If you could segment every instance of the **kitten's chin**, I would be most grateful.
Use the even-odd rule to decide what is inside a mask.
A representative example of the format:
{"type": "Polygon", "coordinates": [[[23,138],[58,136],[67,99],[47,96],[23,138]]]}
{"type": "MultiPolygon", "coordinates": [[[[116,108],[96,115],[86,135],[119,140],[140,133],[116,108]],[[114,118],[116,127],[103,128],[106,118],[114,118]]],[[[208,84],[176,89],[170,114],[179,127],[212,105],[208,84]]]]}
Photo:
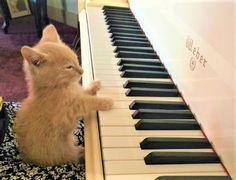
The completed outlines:
{"type": "Polygon", "coordinates": [[[81,76],[77,77],[79,76],[75,77],[72,79],[72,82],[80,82],[81,78],[81,76]]]}

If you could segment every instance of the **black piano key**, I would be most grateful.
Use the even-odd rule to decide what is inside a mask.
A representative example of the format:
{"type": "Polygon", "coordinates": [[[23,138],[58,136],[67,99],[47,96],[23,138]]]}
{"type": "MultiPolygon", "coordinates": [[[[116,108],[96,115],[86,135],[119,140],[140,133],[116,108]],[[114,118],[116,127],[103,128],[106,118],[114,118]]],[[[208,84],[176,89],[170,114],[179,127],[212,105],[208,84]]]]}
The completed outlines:
{"type": "Polygon", "coordinates": [[[120,13],[131,14],[133,13],[129,10],[117,9],[103,9],[103,12],[106,13],[111,13],[112,15],[113,11],[115,13],[120,13]]]}
{"type": "MultiPolygon", "coordinates": [[[[150,47],[150,44],[145,42],[134,41],[122,40],[117,40],[115,41],[114,41],[112,45],[115,46],[125,46],[140,47],[150,47]]],[[[154,56],[157,57],[156,53],[155,55],[151,54],[150,56],[154,56]]],[[[123,54],[127,52],[123,51],[123,54]]],[[[121,55],[121,52],[120,53],[121,55]]]]}
{"type": "Polygon", "coordinates": [[[163,65],[159,60],[155,59],[139,59],[135,58],[131,59],[133,58],[129,58],[125,59],[123,58],[119,60],[117,64],[118,65],[120,66],[124,64],[133,64],[148,65],[156,65],[163,66],[163,65]]]}
{"type": "MultiPolygon", "coordinates": [[[[121,52],[131,52],[136,53],[134,52],[140,53],[144,53],[155,54],[155,56],[157,56],[159,58],[156,54],[156,52],[150,47],[131,47],[119,46],[115,48],[114,52],[118,53],[121,52]]],[[[147,41],[145,42],[143,43],[150,43],[147,41]]],[[[157,59],[155,58],[149,58],[152,59],[157,59]]],[[[137,41],[135,40],[130,40],[133,41],[137,41]]]]}
{"type": "Polygon", "coordinates": [[[162,89],[146,88],[133,87],[129,89],[125,92],[126,96],[135,96],[152,97],[179,97],[180,95],[179,91],[176,89],[162,89]]]}
{"type": "Polygon", "coordinates": [[[124,28],[136,30],[141,30],[139,26],[133,26],[118,24],[114,25],[113,23],[113,25],[109,25],[108,29],[111,30],[109,29],[120,28],[124,28]]]}
{"type": "Polygon", "coordinates": [[[212,152],[154,152],[150,153],[144,158],[145,162],[147,165],[156,164],[190,164],[215,163],[220,163],[220,160],[216,153],[212,152]]]}
{"type": "Polygon", "coordinates": [[[156,180],[231,180],[233,179],[229,176],[163,176],[156,178],[156,180]]]}
{"type": "Polygon", "coordinates": [[[132,27],[132,25],[136,26],[140,25],[136,22],[127,21],[113,20],[109,20],[105,23],[108,25],[119,24],[127,25],[131,25],[132,27]]]}
{"type": "Polygon", "coordinates": [[[130,70],[128,69],[135,70],[143,70],[158,71],[166,71],[166,70],[164,66],[152,65],[144,65],[128,64],[122,64],[124,65],[120,66],[119,71],[130,70]]]}
{"type": "Polygon", "coordinates": [[[122,13],[131,14],[133,17],[132,11],[131,13],[130,9],[103,9],[103,13],[111,13],[112,15],[113,11],[115,13],[122,13]]]}
{"type": "MultiPolygon", "coordinates": [[[[105,20],[110,19],[117,19],[115,18],[119,19],[123,19],[123,16],[121,15],[116,15],[118,14],[114,15],[104,16],[105,20]]],[[[127,19],[133,20],[137,22],[137,21],[134,16],[130,16],[132,17],[128,17],[127,19]]]]}
{"type": "Polygon", "coordinates": [[[175,84],[172,82],[155,81],[150,81],[134,80],[128,80],[124,83],[123,87],[125,88],[138,87],[154,88],[167,88],[165,89],[169,88],[171,89],[176,88],[175,84]]]}
{"type": "MultiPolygon", "coordinates": [[[[141,58],[145,59],[143,58],[150,59],[157,59],[159,58],[156,53],[148,53],[140,52],[124,51],[119,51],[116,55],[116,57],[121,58],[141,58]]],[[[136,46],[140,46],[139,45],[138,43],[137,45],[135,41],[136,46]]],[[[119,45],[122,45],[120,42],[119,45]]],[[[130,42],[129,44],[131,44],[130,42]]]]}
{"type": "Polygon", "coordinates": [[[110,40],[113,42],[117,40],[123,40],[134,41],[138,41],[148,43],[150,42],[145,38],[141,38],[131,37],[119,36],[115,36],[110,40]]]}
{"type": "MultiPolygon", "coordinates": [[[[111,42],[120,41],[132,41],[136,42],[139,41],[141,43],[149,43],[148,39],[143,37],[126,36],[115,36],[117,35],[113,36],[111,39],[111,42]]],[[[127,46],[126,48],[135,48],[133,47],[127,46]]],[[[145,47],[146,48],[152,48],[150,47],[145,47]]],[[[131,34],[129,35],[133,35],[135,34],[131,34]]],[[[145,48],[143,47],[141,47],[141,48],[145,48]]],[[[153,48],[152,50],[154,51],[153,48]]],[[[140,35],[139,33],[138,35],[140,35]]]]}
{"type": "Polygon", "coordinates": [[[113,9],[126,10],[130,10],[130,8],[125,7],[111,6],[105,5],[107,6],[103,6],[103,10],[109,9],[113,9]]]}
{"type": "Polygon", "coordinates": [[[105,9],[107,10],[103,10],[103,13],[107,15],[119,14],[124,15],[124,14],[127,15],[133,16],[132,12],[129,10],[121,10],[109,9],[105,9]]]}
{"type": "Polygon", "coordinates": [[[199,130],[201,129],[197,121],[192,119],[191,120],[189,119],[142,119],[136,123],[135,126],[136,130],[199,130]]]}
{"type": "Polygon", "coordinates": [[[143,34],[137,34],[125,33],[115,32],[111,34],[113,35],[109,36],[112,38],[116,36],[127,37],[133,38],[131,37],[140,38],[145,38],[147,37],[143,34]]]}
{"type": "MultiPolygon", "coordinates": [[[[109,20],[118,21],[124,21],[137,23],[137,21],[132,17],[125,17],[116,15],[114,16],[108,16],[105,18],[105,22],[108,22],[109,20]]],[[[123,26],[125,25],[121,24],[119,24],[123,26]]],[[[139,26],[138,24],[137,26],[139,26]]]]}
{"type": "Polygon", "coordinates": [[[107,18],[105,22],[106,22],[107,25],[118,25],[120,24],[125,25],[136,26],[140,26],[137,21],[132,19],[132,17],[128,16],[121,16],[120,14],[119,19],[117,18],[112,18],[112,16],[108,16],[105,18],[107,18]]]}
{"type": "MultiPolygon", "coordinates": [[[[106,11],[107,10],[103,11],[103,14],[104,14],[105,20],[106,18],[116,18],[122,16],[122,14],[121,15],[117,15],[117,14],[109,14],[109,16],[108,16],[104,14],[105,12],[112,12],[112,11],[106,11]]],[[[134,15],[132,15],[131,17],[128,17],[133,19],[135,19],[134,15]]],[[[126,11],[126,12],[125,11],[117,11],[117,12],[125,12],[125,13],[130,11],[126,11]]],[[[113,11],[114,12],[114,11],[113,11]]]]}
{"type": "Polygon", "coordinates": [[[181,109],[188,109],[188,107],[186,103],[182,102],[173,102],[169,101],[171,102],[165,101],[151,101],[139,100],[135,100],[129,105],[129,109],[133,110],[142,109],[167,109],[171,110],[172,108],[172,110],[181,109]]]}
{"type": "Polygon", "coordinates": [[[143,34],[143,31],[139,29],[138,30],[134,29],[126,28],[112,28],[108,31],[111,33],[115,32],[119,32],[123,33],[124,31],[124,33],[139,34],[143,34]]]}
{"type": "Polygon", "coordinates": [[[206,149],[211,148],[211,145],[207,138],[169,138],[147,137],[149,138],[145,138],[140,144],[141,149],[206,149]]]}
{"type": "Polygon", "coordinates": [[[122,7],[114,6],[104,5],[106,6],[103,6],[102,10],[117,10],[130,11],[130,8],[126,7],[122,7]]]}
{"type": "Polygon", "coordinates": [[[131,47],[119,46],[115,48],[114,52],[127,51],[135,52],[148,53],[155,53],[155,51],[150,47],[141,47],[143,48],[135,47],[131,47]]]}
{"type": "Polygon", "coordinates": [[[116,10],[112,11],[106,11],[102,12],[105,13],[103,14],[107,16],[112,15],[118,15],[130,17],[133,17],[133,14],[131,12],[125,11],[121,11],[116,10]]]}
{"type": "Polygon", "coordinates": [[[116,14],[122,14],[120,15],[127,14],[133,16],[132,12],[129,10],[125,10],[111,9],[104,9],[103,12],[105,14],[109,13],[107,14],[111,15],[116,14]]]}
{"type": "Polygon", "coordinates": [[[140,110],[136,110],[132,115],[133,119],[160,119],[158,118],[167,119],[194,119],[194,117],[192,113],[188,110],[172,110],[154,109],[138,109],[140,110]]]}
{"type": "MultiPolygon", "coordinates": [[[[146,59],[157,59],[159,58],[157,54],[155,53],[149,53],[141,52],[123,51],[119,51],[116,55],[117,58],[131,58],[146,59]]],[[[134,43],[138,46],[140,45],[138,44],[134,43]]],[[[120,42],[119,45],[122,45],[120,42]]],[[[116,43],[115,43],[113,44],[118,44],[116,43]]],[[[130,42],[129,44],[131,44],[130,42]]]]}
{"type": "MultiPolygon", "coordinates": [[[[142,44],[150,44],[148,40],[145,38],[140,38],[132,37],[122,36],[116,37],[118,36],[113,36],[115,37],[111,38],[111,42],[116,43],[114,42],[121,41],[125,41],[134,42],[138,42],[142,44]]],[[[136,48],[145,49],[151,49],[149,52],[150,52],[152,51],[151,50],[153,51],[151,52],[155,52],[151,47],[142,47],[134,46],[136,47],[128,46],[122,45],[124,46],[118,46],[124,48],[130,48],[128,49],[134,48],[132,49],[136,48]]]]}
{"type": "Polygon", "coordinates": [[[168,78],[170,77],[168,73],[166,72],[162,72],[150,71],[134,70],[126,70],[121,73],[121,77],[139,78],[168,78]]]}

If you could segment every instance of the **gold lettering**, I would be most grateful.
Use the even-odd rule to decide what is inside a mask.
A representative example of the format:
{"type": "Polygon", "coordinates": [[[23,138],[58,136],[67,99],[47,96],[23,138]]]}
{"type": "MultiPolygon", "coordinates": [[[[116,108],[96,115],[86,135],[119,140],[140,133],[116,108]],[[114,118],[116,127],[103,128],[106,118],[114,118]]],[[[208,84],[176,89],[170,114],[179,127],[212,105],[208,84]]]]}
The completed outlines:
{"type": "Polygon", "coordinates": [[[199,51],[199,47],[197,48],[196,59],[199,59],[200,54],[199,51]]]}
{"type": "Polygon", "coordinates": [[[193,55],[195,55],[196,49],[195,47],[193,50],[193,55]]]}
{"type": "Polygon", "coordinates": [[[193,39],[190,39],[190,41],[189,50],[192,51],[193,43],[193,39]]]}
{"type": "Polygon", "coordinates": [[[204,59],[203,65],[205,69],[205,64],[208,62],[206,61],[208,60],[204,59]]]}
{"type": "Polygon", "coordinates": [[[204,59],[203,56],[200,56],[200,61],[199,59],[200,63],[202,63],[203,59],[204,59]]]}
{"type": "Polygon", "coordinates": [[[190,45],[189,41],[189,37],[187,37],[186,44],[186,48],[189,49],[189,43],[190,45]]]}

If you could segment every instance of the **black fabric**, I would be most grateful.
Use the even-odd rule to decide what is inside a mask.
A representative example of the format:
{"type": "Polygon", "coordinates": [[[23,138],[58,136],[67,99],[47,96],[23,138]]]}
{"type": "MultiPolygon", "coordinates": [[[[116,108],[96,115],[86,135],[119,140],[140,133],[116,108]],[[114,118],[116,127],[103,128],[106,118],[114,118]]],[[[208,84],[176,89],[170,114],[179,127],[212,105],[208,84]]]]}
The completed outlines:
{"type": "Polygon", "coordinates": [[[3,141],[8,128],[8,120],[6,116],[5,109],[4,105],[3,105],[1,110],[0,108],[0,147],[3,141]]]}
{"type": "MultiPolygon", "coordinates": [[[[85,165],[80,163],[73,163],[55,166],[42,167],[32,164],[24,163],[21,158],[20,154],[17,147],[14,134],[12,130],[12,126],[14,122],[15,112],[20,105],[19,103],[12,102],[8,102],[4,104],[9,121],[8,130],[5,136],[4,141],[0,149],[0,179],[17,179],[58,179],[74,179],[85,180],[85,165]]],[[[84,126],[83,121],[79,121],[75,134],[78,138],[78,145],[84,145],[84,126]]]]}

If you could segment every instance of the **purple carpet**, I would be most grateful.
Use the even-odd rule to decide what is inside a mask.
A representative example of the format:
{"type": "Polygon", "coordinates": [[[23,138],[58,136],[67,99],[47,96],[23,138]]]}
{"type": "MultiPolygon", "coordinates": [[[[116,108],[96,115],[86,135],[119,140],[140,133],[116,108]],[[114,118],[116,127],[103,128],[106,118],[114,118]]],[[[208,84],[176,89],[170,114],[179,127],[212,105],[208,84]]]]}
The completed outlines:
{"type": "MultiPolygon", "coordinates": [[[[22,61],[23,63],[22,57],[20,53],[20,49],[23,45],[27,45],[31,46],[38,42],[39,39],[37,38],[34,21],[33,21],[32,17],[23,17],[25,18],[20,18],[10,21],[9,34],[4,34],[0,28],[0,96],[3,96],[4,101],[20,101],[27,96],[27,92],[26,83],[24,79],[24,74],[22,70],[22,61]]],[[[70,45],[71,45],[75,37],[77,32],[76,28],[70,27],[64,24],[53,21],[50,22],[55,25],[63,41],[70,45]]],[[[2,19],[0,19],[0,24],[2,24],[2,19]]]]}

